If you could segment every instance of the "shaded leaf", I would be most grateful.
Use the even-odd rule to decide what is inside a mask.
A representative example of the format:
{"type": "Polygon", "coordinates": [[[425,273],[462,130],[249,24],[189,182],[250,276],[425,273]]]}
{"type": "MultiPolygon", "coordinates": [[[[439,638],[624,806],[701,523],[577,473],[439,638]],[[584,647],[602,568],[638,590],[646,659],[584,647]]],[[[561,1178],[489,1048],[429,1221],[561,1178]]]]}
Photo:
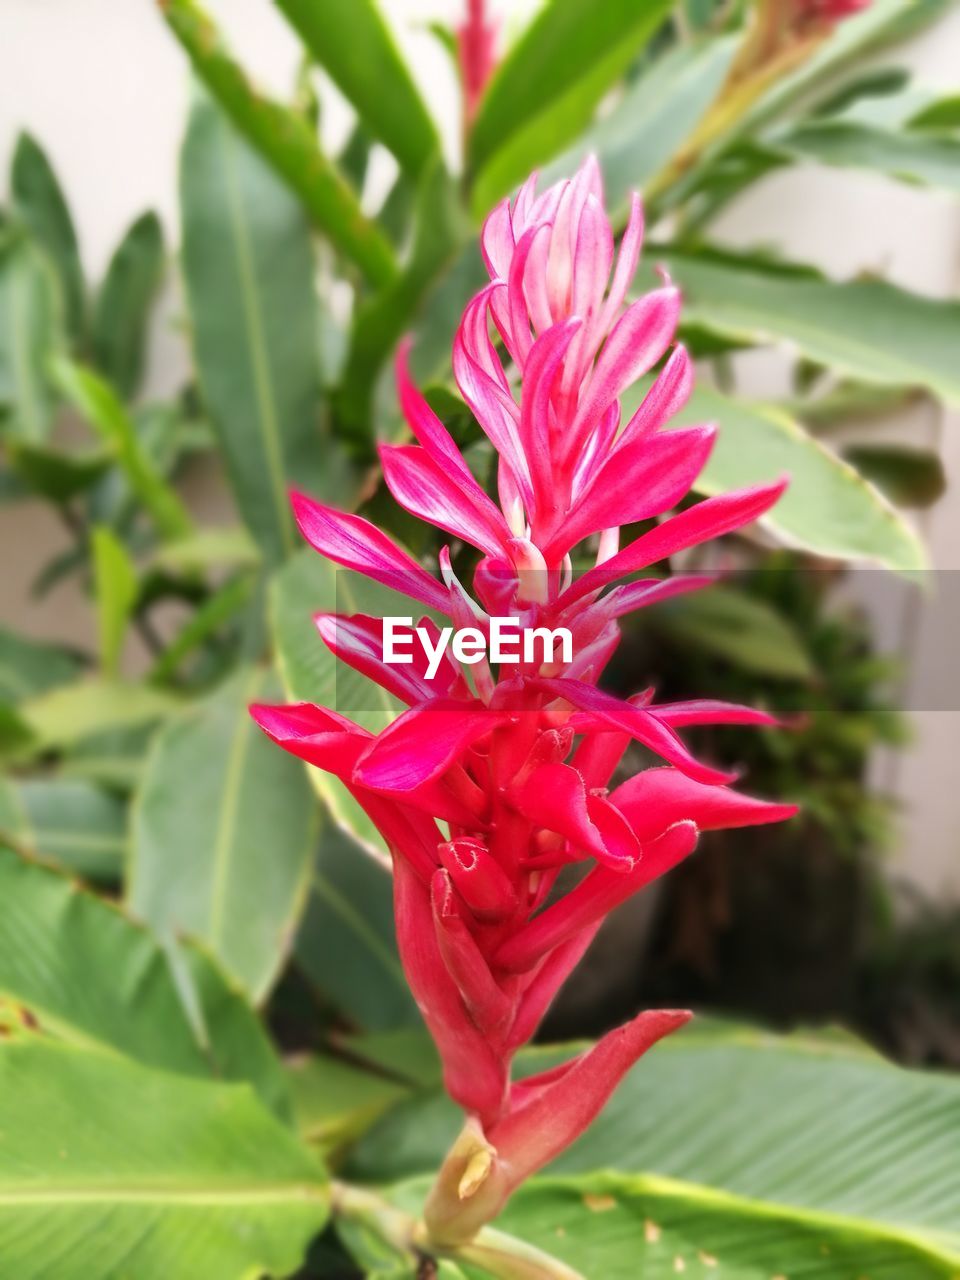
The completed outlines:
{"type": "Polygon", "coordinates": [[[318,806],[299,762],[276,750],[254,723],[247,710],[251,702],[277,700],[279,690],[263,670],[244,670],[215,693],[166,725],[154,742],[135,804],[127,898],[132,910],[165,938],[181,932],[203,940],[256,1001],[264,998],[282,966],[305,896],[317,838],[318,806]]]}
{"type": "Polygon", "coordinates": [[[294,1119],[298,1132],[305,1141],[330,1149],[355,1139],[382,1113],[410,1091],[406,1086],[338,1059],[326,1056],[304,1056],[287,1061],[286,1072],[292,1096],[294,1119]]]}
{"type": "Polygon", "coordinates": [[[20,635],[4,628],[0,628],[0,700],[16,702],[72,680],[78,673],[80,664],[77,658],[61,647],[20,635]]]}
{"type": "Polygon", "coordinates": [[[330,492],[344,488],[344,468],[333,444],[321,433],[318,347],[309,228],[300,204],[207,97],[195,102],[181,158],[181,197],[184,241],[183,260],[201,390],[223,450],[239,508],[269,562],[278,563],[296,545],[286,488],[295,476],[298,486],[330,492]]]}
{"type": "Polygon", "coordinates": [[[946,490],[946,477],[942,461],[936,453],[904,445],[852,445],[844,449],[844,455],[853,466],[893,501],[908,507],[926,507],[938,500],[946,490]]]}
{"type": "Polygon", "coordinates": [[[164,248],[162,229],[157,214],[148,211],[136,219],[124,235],[112,256],[95,302],[92,325],[93,362],[124,398],[132,396],[139,389],[150,310],[163,276],[164,248]]]}
{"type": "Polygon", "coordinates": [[[46,361],[60,340],[60,312],[53,269],[38,249],[24,236],[12,236],[0,245],[0,424],[10,435],[22,440],[40,444],[48,433],[54,398],[46,373],[46,361]]]}
{"type": "Polygon", "coordinates": [[[11,439],[9,446],[10,463],[32,491],[59,503],[65,502],[91,488],[112,465],[113,459],[110,453],[102,449],[69,452],[49,445],[23,440],[11,439]]]}
{"type": "Polygon", "coordinates": [[[917,131],[909,134],[841,120],[805,122],[776,141],[776,145],[805,158],[836,167],[861,168],[878,172],[907,183],[938,188],[960,194],[960,139],[917,131]]]}
{"type": "Polygon", "coordinates": [[[114,678],[118,672],[120,657],[127,629],[137,596],[138,587],[136,570],[124,546],[107,526],[99,526],[92,531],[91,539],[101,667],[105,676],[114,678]]]}
{"type": "Polygon", "coordinates": [[[102,788],[78,779],[26,779],[0,778],[0,828],[49,861],[90,880],[119,880],[127,847],[127,815],[125,803],[102,788]]]}

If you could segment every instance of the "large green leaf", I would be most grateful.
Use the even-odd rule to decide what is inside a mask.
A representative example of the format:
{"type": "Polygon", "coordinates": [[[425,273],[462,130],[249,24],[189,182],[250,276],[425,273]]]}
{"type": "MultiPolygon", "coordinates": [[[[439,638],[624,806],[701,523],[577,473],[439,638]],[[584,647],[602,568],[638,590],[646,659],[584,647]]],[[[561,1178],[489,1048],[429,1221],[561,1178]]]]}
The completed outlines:
{"type": "Polygon", "coordinates": [[[0,829],[34,852],[60,866],[92,879],[118,879],[127,847],[127,822],[126,805],[110,792],[81,779],[26,779],[0,778],[0,829]]]}
{"type": "MultiPolygon", "coordinates": [[[[849,1280],[850,1275],[951,1276],[951,1270],[909,1270],[909,1263],[927,1257],[956,1259],[960,1244],[960,1170],[955,1155],[960,1137],[960,1081],[941,1074],[905,1071],[856,1046],[816,1039],[781,1038],[735,1029],[698,1033],[696,1023],[649,1054],[630,1074],[591,1129],[551,1166],[550,1172],[582,1175],[602,1168],[699,1184],[688,1191],[695,1204],[736,1196],[767,1228],[773,1242],[788,1223],[803,1223],[819,1244],[849,1238],[872,1242],[872,1261],[890,1256],[886,1271],[848,1271],[849,1253],[838,1271],[779,1271],[849,1280]]],[[[351,1160],[350,1174],[384,1181],[431,1170],[462,1120],[439,1092],[399,1104],[362,1139],[351,1160]]],[[[527,1056],[527,1069],[537,1057],[550,1066],[557,1050],[540,1049],[527,1056]]],[[[731,1242],[738,1238],[738,1211],[726,1223],[731,1242]]],[[[499,1225],[522,1234],[508,1211],[499,1225]]],[[[724,1259],[702,1236],[699,1247],[724,1259]]],[[[758,1260],[778,1261],[775,1255],[761,1253],[758,1260]]]]}
{"type": "MultiPolygon", "coordinates": [[[[411,616],[418,606],[367,580],[339,568],[307,548],[276,575],[271,586],[269,605],[272,631],[285,691],[291,700],[310,701],[337,711],[376,733],[398,716],[404,707],[395,698],[334,657],[317,632],[312,617],[318,612],[367,613],[373,616],[411,616]]],[[[384,843],[370,820],[343,785],[330,774],[310,768],[310,776],[338,824],[376,854],[385,857],[384,843]]]]}
{"type": "Polygon", "coordinates": [[[366,128],[392,151],[403,168],[416,175],[439,146],[436,130],[375,0],[327,0],[321,5],[312,0],[276,0],[280,8],[297,29],[318,64],[324,68],[357,111],[366,128]]]}
{"type": "Polygon", "coordinates": [[[133,395],[138,387],[142,370],[145,340],[151,306],[162,277],[164,262],[163,230],[155,213],[149,212],[138,217],[124,235],[112,257],[96,299],[92,325],[92,341],[93,357],[97,367],[125,398],[133,395]]]}
{"type": "Polygon", "coordinates": [[[960,404],[960,366],[955,357],[960,334],[960,303],[925,298],[880,281],[831,282],[816,275],[779,267],[756,257],[714,253],[686,254],[650,248],[648,260],[663,261],[684,293],[683,319],[723,336],[752,341],[783,341],[796,347],[803,355],[848,376],[879,385],[921,386],[949,401],[960,404]]]}
{"type": "Polygon", "coordinates": [[[23,235],[12,235],[0,244],[0,426],[15,437],[36,443],[43,442],[48,432],[54,399],[46,374],[46,361],[58,345],[60,330],[60,309],[53,269],[39,249],[23,235]]]}
{"type": "Polygon", "coordinates": [[[34,749],[40,751],[68,748],[90,737],[110,730],[130,728],[158,721],[178,708],[180,702],[169,694],[145,685],[109,680],[85,679],[57,686],[23,703],[20,708],[24,719],[35,735],[34,749]]]}
{"type": "Polygon", "coordinates": [[[162,535],[167,538],[185,537],[193,527],[190,517],[176,493],[166,482],[147,450],[134,422],[111,385],[91,370],[64,358],[54,361],[53,373],[60,390],[112,451],[132,491],[147,510],[162,535]]]}
{"type": "Polygon", "coordinates": [[[48,157],[35,139],[27,133],[22,133],[18,139],[11,166],[11,192],[16,211],[49,257],[56,271],[62,295],[65,321],[69,333],[75,341],[81,340],[85,324],[85,287],[76,234],[64,195],[48,157]]]}
{"type": "Polygon", "coordinates": [[[247,1088],[187,1080],[99,1054],[46,1043],[34,1037],[18,1037],[0,1047],[0,1272],[31,1280],[249,1280],[267,1273],[281,1278],[297,1269],[312,1237],[323,1227],[328,1211],[326,1176],[320,1161],[266,1111],[247,1088]]]}
{"type": "Polygon", "coordinates": [[[899,132],[845,120],[807,121],[773,142],[793,154],[833,166],[873,170],[911,184],[941,188],[960,195],[960,138],[921,131],[899,132]]]}
{"type": "Polygon", "coordinates": [[[602,96],[623,74],[666,17],[671,7],[670,0],[650,0],[639,6],[635,0],[596,0],[587,6],[580,0],[548,0],[498,67],[485,92],[471,130],[468,148],[470,166],[476,174],[494,160],[498,180],[482,179],[488,201],[506,193],[541,162],[552,157],[586,126],[602,96]]]}
{"type": "MultiPolygon", "coordinates": [[[[589,153],[597,155],[603,174],[607,208],[616,222],[622,220],[631,191],[639,189],[670,160],[709,106],[722,85],[737,44],[730,37],[680,45],[659,58],[630,85],[616,106],[581,136],[574,146],[544,168],[542,185],[570,176],[589,153]]],[[[493,189],[502,185],[496,177],[489,193],[485,184],[498,168],[495,161],[476,183],[476,203],[489,208],[493,189]]]]}
{"type": "Polygon", "coordinates": [[[257,1001],[265,996],[282,965],[305,896],[318,833],[318,805],[300,765],[271,744],[252,721],[248,705],[260,701],[277,701],[280,691],[266,672],[256,669],[239,672],[216,693],[168,724],[155,740],[135,804],[127,895],[131,909],[165,937],[181,931],[203,940],[257,1001]]]}
{"type": "Polygon", "coordinates": [[[299,203],[207,97],[195,102],[181,158],[181,197],[183,228],[183,263],[192,322],[195,353],[202,393],[223,448],[240,511],[270,561],[278,562],[295,546],[295,537],[286,489],[292,479],[308,490],[335,488],[338,479],[335,447],[323,438],[310,229],[299,203]]]}
{"type": "Polygon", "coordinates": [[[312,882],[311,896],[296,944],[297,961],[319,990],[353,1022],[368,1031],[386,1031],[405,1026],[421,1026],[421,1020],[404,975],[397,952],[393,911],[393,887],[390,866],[330,821],[324,830],[312,882]]]}
{"type": "Polygon", "coordinates": [[[710,421],[720,426],[716,446],[695,487],[698,492],[709,495],[786,476],[790,477],[789,489],[761,523],[782,542],[831,558],[872,560],[887,567],[907,571],[926,567],[926,554],[920,538],[877,489],[779,407],[749,404],[701,386],[671,425],[710,421]]]}
{"type": "Polygon", "coordinates": [[[375,1075],[343,1060],[327,1056],[304,1056],[289,1059],[286,1070],[293,1101],[293,1112],[297,1130],[304,1139],[325,1149],[337,1147],[357,1137],[383,1112],[409,1093],[409,1087],[382,1075],[375,1075]]]}
{"type": "Polygon", "coordinates": [[[253,1011],[200,950],[165,951],[151,934],[118,910],[52,870],[0,848],[0,899],[9,905],[0,915],[0,996],[28,1009],[43,1030],[73,1043],[124,1055],[156,1068],[197,1076],[215,1075],[250,1081],[272,1108],[283,1110],[287,1093],[278,1063],[253,1011]]]}
{"type": "Polygon", "coordinates": [[[343,253],[357,263],[373,284],[384,285],[393,277],[396,269],[391,245],[375,224],[365,217],[354,192],[318,146],[313,128],[301,115],[260,95],[248,81],[241,67],[232,60],[210,18],[194,0],[165,0],[162,12],[185,49],[197,73],[237,127],[300,198],[312,219],[343,253]]]}

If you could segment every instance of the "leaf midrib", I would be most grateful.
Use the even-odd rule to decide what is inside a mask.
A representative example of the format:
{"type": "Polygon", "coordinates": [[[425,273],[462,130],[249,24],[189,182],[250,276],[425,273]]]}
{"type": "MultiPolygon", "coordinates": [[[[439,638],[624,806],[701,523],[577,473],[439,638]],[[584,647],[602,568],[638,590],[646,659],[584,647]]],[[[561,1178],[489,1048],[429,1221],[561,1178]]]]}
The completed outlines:
{"type": "Polygon", "coordinates": [[[71,1184],[51,1188],[49,1178],[45,1177],[43,1187],[24,1189],[7,1189],[0,1186],[0,1208],[28,1205],[133,1204],[179,1205],[198,1207],[324,1202],[326,1196],[321,1186],[307,1183],[283,1183],[260,1186],[249,1186],[177,1189],[159,1185],[131,1188],[128,1183],[122,1186],[108,1184],[86,1187],[71,1184]]]}

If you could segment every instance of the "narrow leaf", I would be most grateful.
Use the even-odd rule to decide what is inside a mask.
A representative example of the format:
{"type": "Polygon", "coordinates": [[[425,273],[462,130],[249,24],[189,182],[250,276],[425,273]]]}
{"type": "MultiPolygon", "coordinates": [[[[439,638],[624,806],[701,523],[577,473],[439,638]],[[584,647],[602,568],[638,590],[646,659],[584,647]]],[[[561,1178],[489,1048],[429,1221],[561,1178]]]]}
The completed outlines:
{"type": "Polygon", "coordinates": [[[100,526],[93,530],[92,545],[100,656],[103,673],[108,677],[116,676],[126,631],[137,596],[138,587],[136,570],[125,548],[108,527],[100,526]]]}
{"type": "Polygon", "coordinates": [[[150,311],[163,275],[164,249],[162,230],[156,214],[149,212],[140,216],[127,231],[113,254],[96,299],[92,324],[92,346],[94,364],[116,388],[123,399],[132,396],[138,388],[142,372],[145,342],[150,311]]]}
{"type": "Polygon", "coordinates": [[[52,267],[38,248],[23,236],[13,236],[0,243],[0,424],[13,438],[41,444],[48,434],[54,399],[46,372],[46,361],[58,345],[61,312],[52,267]]]}
{"type": "Polygon", "coordinates": [[[960,195],[960,139],[921,131],[902,133],[841,120],[805,122],[774,142],[789,152],[830,166],[871,170],[910,184],[938,188],[960,195]]]}

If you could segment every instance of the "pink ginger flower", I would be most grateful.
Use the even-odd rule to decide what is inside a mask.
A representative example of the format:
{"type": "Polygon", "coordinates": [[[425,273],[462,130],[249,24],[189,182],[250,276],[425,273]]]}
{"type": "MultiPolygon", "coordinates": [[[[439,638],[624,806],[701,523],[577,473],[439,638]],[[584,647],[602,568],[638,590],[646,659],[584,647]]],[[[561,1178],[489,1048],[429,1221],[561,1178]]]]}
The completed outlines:
{"type": "Polygon", "coordinates": [[[818,20],[834,23],[868,8],[873,0],[797,0],[797,7],[801,17],[810,20],[818,20]]]}
{"type": "MultiPolygon", "coordinates": [[[[466,672],[445,654],[431,680],[425,638],[410,629],[413,663],[399,667],[383,661],[383,621],[361,615],[317,618],[321,637],[340,659],[395,694],[410,708],[376,737],[332,710],[306,704],[252,709],[261,727],[281,746],[341,779],[379,828],[393,855],[397,941],[406,976],[443,1060],[446,1089],[468,1114],[468,1125],[444,1166],[424,1214],[433,1242],[464,1241],[497,1213],[514,1189],[584,1132],[636,1059],[691,1016],[685,1011],[644,1012],[568,1063],[521,1082],[511,1081],[512,1056],[532,1037],[561,985],[584,953],[608,913],[692,853],[701,831],[781,821],[796,810],[733,791],[733,777],[696,758],[680,737],[684,727],[705,724],[771,725],[766,712],[710,700],[657,704],[650,691],[622,701],[596,684],[619,640],[619,617],[673,594],[708,584],[706,577],[643,578],[605,588],[676,553],[744,526],[766,512],[784,490],[783,480],[710,498],[672,515],[709,457],[713,426],[661,430],[691,393],[692,365],[683,346],[672,346],[681,298],[669,280],[632,303],[626,300],[640,251],[644,222],[636,195],[617,256],[597,164],[590,158],[574,177],[537,194],[535,177],[489,215],[481,239],[491,282],[468,304],[453,345],[456,382],[499,456],[499,505],[477,483],[446,428],[410,380],[404,347],[396,364],[400,403],[417,443],[381,447],[385,481],[402,507],[481,552],[470,595],[453,571],[449,547],[440,552],[441,583],[369,522],[295,494],[294,510],[304,536],[320,553],[449,617],[455,625],[488,630],[491,615],[516,617],[523,628],[567,626],[574,640],[570,662],[481,662],[466,672]],[[611,780],[630,742],[637,740],[663,761],[611,789],[611,780]],[[619,395],[664,361],[636,412],[621,425],[619,395]],[[575,579],[570,553],[597,534],[596,565],[575,579]],[[665,517],[621,549],[618,527],[665,517]],[[560,896],[557,877],[574,863],[586,872],[560,896]],[[513,368],[509,373],[491,334],[491,323],[513,368]]],[[[437,627],[422,623],[432,649],[437,627]]]]}
{"type": "Polygon", "coordinates": [[[465,22],[456,30],[457,53],[464,93],[465,117],[468,124],[472,121],[487,83],[496,67],[497,25],[492,21],[488,21],[485,10],[485,0],[467,0],[467,14],[465,22]]]}

